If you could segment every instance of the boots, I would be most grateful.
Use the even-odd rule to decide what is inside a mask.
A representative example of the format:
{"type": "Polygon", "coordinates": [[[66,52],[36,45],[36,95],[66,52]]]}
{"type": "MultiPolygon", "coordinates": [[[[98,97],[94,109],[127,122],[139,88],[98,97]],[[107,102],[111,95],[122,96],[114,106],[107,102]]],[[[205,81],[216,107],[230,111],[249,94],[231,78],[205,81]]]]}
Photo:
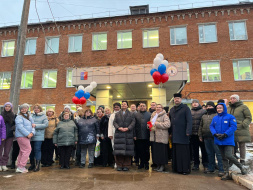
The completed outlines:
{"type": "Polygon", "coordinates": [[[36,160],[36,166],[34,170],[34,172],[36,172],[40,170],[40,163],[41,161],[40,160],[36,160]]]}
{"type": "Polygon", "coordinates": [[[163,163],[158,170],[157,171],[157,172],[161,172],[165,171],[165,165],[163,163]]]}
{"type": "Polygon", "coordinates": [[[242,165],[241,172],[242,175],[246,175],[248,172],[248,170],[243,166],[242,165]]]}
{"type": "Polygon", "coordinates": [[[232,178],[229,176],[229,172],[226,172],[225,175],[224,174],[221,178],[221,180],[228,180],[232,178]]]}
{"type": "Polygon", "coordinates": [[[30,171],[35,169],[35,163],[34,159],[31,159],[30,162],[31,166],[27,169],[30,171]]]}
{"type": "Polygon", "coordinates": [[[157,171],[160,169],[161,165],[159,164],[157,164],[157,168],[152,170],[157,171]]]}
{"type": "Polygon", "coordinates": [[[11,167],[11,169],[15,169],[15,162],[12,162],[11,167]]]}

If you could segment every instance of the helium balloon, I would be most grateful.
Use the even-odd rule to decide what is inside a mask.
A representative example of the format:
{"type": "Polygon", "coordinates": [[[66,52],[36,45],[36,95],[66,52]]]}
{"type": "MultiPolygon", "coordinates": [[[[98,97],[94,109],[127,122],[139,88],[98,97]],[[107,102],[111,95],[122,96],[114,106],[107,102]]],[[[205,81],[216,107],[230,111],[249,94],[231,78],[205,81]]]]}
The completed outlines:
{"type": "Polygon", "coordinates": [[[159,53],[155,56],[158,57],[162,60],[164,59],[164,58],[163,54],[159,53]]]}
{"type": "Polygon", "coordinates": [[[158,70],[158,66],[162,63],[162,59],[161,59],[158,57],[156,57],[153,62],[156,70],[157,68],[158,70]]]}
{"type": "Polygon", "coordinates": [[[84,92],[84,88],[81,84],[79,87],[78,85],[78,90],[83,90],[84,92]]]}
{"type": "Polygon", "coordinates": [[[86,99],[83,97],[81,98],[80,99],[80,104],[85,104],[86,103],[86,99]]]}
{"type": "Polygon", "coordinates": [[[90,93],[89,92],[85,92],[84,97],[85,99],[89,99],[90,97],[90,93]]]}
{"type": "Polygon", "coordinates": [[[90,83],[90,85],[93,89],[97,87],[97,83],[94,81],[90,83]]]}
{"type": "Polygon", "coordinates": [[[79,100],[75,95],[72,99],[72,101],[74,104],[78,104],[79,100]]]}
{"type": "Polygon", "coordinates": [[[167,73],[165,75],[164,73],[161,77],[161,82],[164,83],[168,81],[169,77],[167,73]]]}
{"type": "Polygon", "coordinates": [[[155,81],[161,81],[161,74],[157,71],[155,72],[154,72],[152,76],[155,81]]]}
{"type": "Polygon", "coordinates": [[[93,90],[92,85],[91,87],[90,85],[86,87],[86,92],[90,92],[89,93],[93,90]]]}
{"type": "Polygon", "coordinates": [[[158,71],[156,70],[158,69],[151,69],[150,73],[151,75],[152,76],[154,72],[158,71]]]}
{"type": "Polygon", "coordinates": [[[80,98],[84,96],[84,91],[82,90],[78,90],[77,93],[76,97],[80,99],[80,98]]]}
{"type": "Polygon", "coordinates": [[[168,68],[168,64],[169,64],[167,60],[163,60],[162,63],[163,64],[167,67],[165,68],[168,68]]]}
{"type": "Polygon", "coordinates": [[[157,86],[158,85],[162,82],[155,80],[154,80],[154,82],[157,86]]]}
{"type": "Polygon", "coordinates": [[[160,64],[158,68],[159,73],[162,75],[162,74],[166,73],[166,66],[164,64],[160,64]]]}

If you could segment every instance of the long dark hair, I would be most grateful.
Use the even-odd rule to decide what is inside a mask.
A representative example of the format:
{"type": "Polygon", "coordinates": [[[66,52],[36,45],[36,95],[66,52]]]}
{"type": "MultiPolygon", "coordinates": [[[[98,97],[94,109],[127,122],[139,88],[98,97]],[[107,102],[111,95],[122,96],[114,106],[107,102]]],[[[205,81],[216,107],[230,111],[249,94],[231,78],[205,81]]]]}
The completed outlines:
{"type": "Polygon", "coordinates": [[[29,120],[29,114],[27,110],[27,114],[26,112],[27,116],[25,115],[20,111],[20,113],[19,114],[26,119],[29,120]]]}
{"type": "Polygon", "coordinates": [[[11,107],[10,111],[6,111],[4,106],[4,109],[1,115],[2,115],[3,118],[5,123],[13,124],[11,123],[13,123],[15,118],[15,114],[13,112],[11,107]]]}

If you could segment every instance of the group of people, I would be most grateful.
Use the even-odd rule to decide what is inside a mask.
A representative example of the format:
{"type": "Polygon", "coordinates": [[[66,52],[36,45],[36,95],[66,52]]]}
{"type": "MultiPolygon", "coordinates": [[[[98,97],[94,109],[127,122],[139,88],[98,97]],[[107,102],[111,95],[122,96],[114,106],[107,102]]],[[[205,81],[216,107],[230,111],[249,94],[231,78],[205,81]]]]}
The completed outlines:
{"type": "Polygon", "coordinates": [[[12,111],[12,105],[9,101],[4,105],[4,109],[0,118],[0,171],[8,171],[7,164],[10,150],[13,144],[12,163],[12,168],[15,168],[15,162],[18,156],[16,172],[25,173],[29,170],[40,171],[40,166],[49,167],[54,163],[53,159],[54,151],[59,160],[60,168],[70,168],[70,157],[75,158],[76,164],[81,168],[85,168],[87,151],[89,156],[88,169],[98,165],[115,167],[117,171],[128,171],[134,159],[139,169],[149,170],[150,151],[152,159],[154,170],[158,172],[164,172],[170,158],[172,158],[172,171],[184,175],[189,174],[193,170],[199,170],[200,161],[199,148],[201,149],[202,161],[205,173],[214,173],[218,167],[220,179],[229,179],[228,169],[233,163],[240,169],[242,174],[246,174],[245,161],[245,143],[250,142],[249,125],[253,119],[247,106],[243,104],[238,95],[232,95],[228,107],[223,100],[219,100],[216,106],[211,100],[203,108],[197,99],[192,100],[191,110],[187,105],[183,104],[181,94],[177,93],[174,97],[174,105],[169,112],[160,104],[152,102],[149,111],[145,103],[139,103],[137,107],[133,104],[129,106],[127,101],[113,104],[113,114],[109,108],[100,106],[95,114],[89,109],[84,109],[79,105],[75,113],[66,105],[63,111],[58,118],[53,109],[49,109],[44,113],[41,106],[37,104],[33,106],[33,115],[28,110],[30,105],[24,104],[19,107],[20,111],[17,117],[12,111]],[[100,156],[95,158],[95,149],[97,141],[100,141],[100,156]],[[240,162],[236,156],[237,144],[240,151],[240,162]],[[26,164],[30,156],[30,167],[26,169],[26,164]],[[215,155],[219,165],[216,166],[215,155]],[[193,161],[193,167],[190,166],[193,161]]]}

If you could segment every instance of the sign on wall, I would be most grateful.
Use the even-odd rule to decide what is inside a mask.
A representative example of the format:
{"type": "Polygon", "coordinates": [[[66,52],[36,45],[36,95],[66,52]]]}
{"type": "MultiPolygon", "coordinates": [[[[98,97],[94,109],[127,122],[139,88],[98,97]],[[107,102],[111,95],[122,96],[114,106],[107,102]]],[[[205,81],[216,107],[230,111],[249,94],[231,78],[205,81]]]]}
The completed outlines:
{"type": "Polygon", "coordinates": [[[81,80],[87,80],[88,76],[88,72],[81,72],[81,80]]]}

